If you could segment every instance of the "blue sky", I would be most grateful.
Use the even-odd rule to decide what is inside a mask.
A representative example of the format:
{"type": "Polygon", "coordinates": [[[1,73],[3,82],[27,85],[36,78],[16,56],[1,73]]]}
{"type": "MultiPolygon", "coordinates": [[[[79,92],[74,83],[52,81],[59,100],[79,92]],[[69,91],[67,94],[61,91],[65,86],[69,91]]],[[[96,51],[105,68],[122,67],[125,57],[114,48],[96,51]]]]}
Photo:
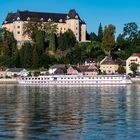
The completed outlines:
{"type": "Polygon", "coordinates": [[[66,13],[71,9],[76,9],[80,16],[87,24],[87,28],[88,32],[93,32],[91,31],[97,32],[100,21],[101,22],[103,26],[107,25],[111,23],[116,26],[117,34],[121,32],[125,23],[132,22],[136,22],[140,27],[140,0],[0,0],[0,24],[2,24],[8,12],[14,12],[18,10],[42,11],[45,12],[55,12],[66,13]]]}

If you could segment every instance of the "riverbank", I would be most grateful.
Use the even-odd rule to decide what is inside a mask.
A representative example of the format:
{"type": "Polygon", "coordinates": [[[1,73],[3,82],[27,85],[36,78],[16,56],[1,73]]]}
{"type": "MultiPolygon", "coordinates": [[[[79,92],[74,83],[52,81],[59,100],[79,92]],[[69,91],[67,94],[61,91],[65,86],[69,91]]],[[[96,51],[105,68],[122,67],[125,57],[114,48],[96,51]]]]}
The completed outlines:
{"type": "Polygon", "coordinates": [[[133,84],[134,83],[140,83],[140,78],[131,78],[133,84]]]}
{"type": "Polygon", "coordinates": [[[15,78],[11,78],[13,79],[0,79],[0,84],[18,84],[18,80],[15,78]]]}

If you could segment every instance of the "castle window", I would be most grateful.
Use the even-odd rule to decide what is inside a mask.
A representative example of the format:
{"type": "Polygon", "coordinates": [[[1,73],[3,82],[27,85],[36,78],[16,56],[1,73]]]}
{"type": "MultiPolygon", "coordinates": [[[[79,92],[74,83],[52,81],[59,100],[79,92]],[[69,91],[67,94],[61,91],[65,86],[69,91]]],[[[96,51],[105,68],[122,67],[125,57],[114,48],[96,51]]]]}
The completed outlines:
{"type": "Polygon", "coordinates": [[[17,26],[17,28],[20,28],[20,26],[17,26]]]}
{"type": "Polygon", "coordinates": [[[18,34],[20,34],[19,30],[17,33],[18,34]]]}
{"type": "Polygon", "coordinates": [[[75,18],[78,19],[78,16],[76,14],[75,18]]]}

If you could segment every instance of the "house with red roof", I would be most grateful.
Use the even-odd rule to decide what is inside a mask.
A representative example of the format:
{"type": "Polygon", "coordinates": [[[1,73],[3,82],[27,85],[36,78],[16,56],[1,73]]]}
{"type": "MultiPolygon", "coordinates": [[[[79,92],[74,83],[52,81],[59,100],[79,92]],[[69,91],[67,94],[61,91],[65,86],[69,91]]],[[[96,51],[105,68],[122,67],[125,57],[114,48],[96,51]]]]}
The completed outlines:
{"type": "Polygon", "coordinates": [[[133,53],[126,61],[126,74],[132,73],[131,69],[130,68],[132,63],[135,63],[139,65],[138,68],[138,72],[140,72],[140,53],[133,53]]]}
{"type": "Polygon", "coordinates": [[[67,74],[70,75],[85,75],[89,76],[98,75],[99,71],[97,67],[93,65],[88,65],[90,66],[86,65],[82,65],[78,66],[70,66],[67,70],[67,74]]]}

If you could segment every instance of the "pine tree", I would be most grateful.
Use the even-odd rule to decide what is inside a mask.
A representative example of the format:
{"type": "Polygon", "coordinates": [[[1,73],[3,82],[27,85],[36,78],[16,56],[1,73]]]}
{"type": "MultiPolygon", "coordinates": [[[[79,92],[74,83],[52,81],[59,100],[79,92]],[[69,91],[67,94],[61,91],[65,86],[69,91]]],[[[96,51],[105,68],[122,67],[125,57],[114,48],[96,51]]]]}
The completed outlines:
{"type": "Polygon", "coordinates": [[[101,42],[102,42],[103,35],[103,31],[101,23],[100,23],[98,31],[98,41],[101,42]]]}
{"type": "Polygon", "coordinates": [[[45,39],[44,32],[40,31],[38,31],[38,32],[35,36],[35,42],[36,50],[38,54],[39,62],[41,66],[43,62],[44,45],[44,41],[45,39]]]}
{"type": "Polygon", "coordinates": [[[36,69],[39,68],[40,64],[39,66],[39,59],[36,47],[34,47],[33,52],[33,56],[32,60],[33,58],[33,63],[32,68],[36,69]]]}
{"type": "Polygon", "coordinates": [[[21,67],[20,58],[20,54],[18,50],[15,52],[14,59],[15,67],[20,68],[21,67]]]}
{"type": "Polygon", "coordinates": [[[50,50],[55,51],[56,49],[56,42],[55,35],[56,34],[52,33],[51,32],[49,42],[49,46],[50,50]]]}

